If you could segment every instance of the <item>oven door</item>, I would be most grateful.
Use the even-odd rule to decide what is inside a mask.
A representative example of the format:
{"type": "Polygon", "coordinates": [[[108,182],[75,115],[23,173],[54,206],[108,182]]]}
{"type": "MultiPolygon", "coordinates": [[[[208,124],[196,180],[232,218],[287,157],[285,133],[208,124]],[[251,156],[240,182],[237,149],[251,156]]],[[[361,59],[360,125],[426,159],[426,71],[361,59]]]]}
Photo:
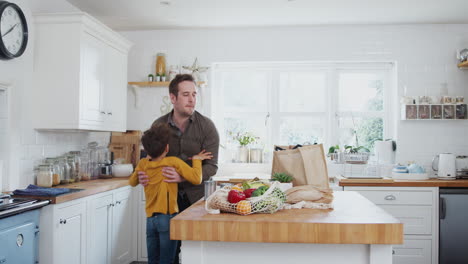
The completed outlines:
{"type": "Polygon", "coordinates": [[[39,232],[38,227],[40,210],[32,210],[12,216],[1,219],[0,224],[0,263],[37,263],[38,259],[38,244],[39,232]]]}

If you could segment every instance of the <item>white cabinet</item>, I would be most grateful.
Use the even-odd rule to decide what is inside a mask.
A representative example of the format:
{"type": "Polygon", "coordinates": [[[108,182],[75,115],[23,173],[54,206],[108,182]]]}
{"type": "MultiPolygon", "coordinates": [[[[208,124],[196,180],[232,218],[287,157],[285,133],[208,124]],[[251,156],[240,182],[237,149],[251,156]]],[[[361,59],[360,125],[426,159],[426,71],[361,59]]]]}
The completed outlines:
{"type": "Polygon", "coordinates": [[[87,259],[88,259],[87,263],[92,264],[109,264],[111,256],[111,236],[112,214],[113,194],[106,193],[103,195],[94,195],[97,196],[89,200],[88,207],[89,216],[88,229],[88,237],[87,237],[89,248],[87,259]]]}
{"type": "Polygon", "coordinates": [[[404,245],[395,245],[393,248],[393,264],[404,264],[408,263],[415,264],[422,263],[426,264],[430,263],[434,264],[438,263],[438,188],[434,187],[351,187],[345,186],[344,191],[357,191],[371,201],[402,222],[404,226],[404,245]]]}
{"type": "Polygon", "coordinates": [[[118,189],[71,201],[66,203],[46,206],[41,211],[39,257],[40,263],[57,264],[85,263],[108,264],[127,264],[137,259],[132,248],[136,241],[137,231],[132,202],[132,189],[128,187],[123,187],[118,189]]]}
{"type": "Polygon", "coordinates": [[[105,264],[111,264],[130,263],[132,259],[132,241],[131,239],[135,231],[133,228],[132,220],[131,191],[130,187],[124,187],[112,192],[107,192],[92,196],[88,202],[88,243],[89,247],[88,254],[88,263],[105,264]]]}
{"type": "Polygon", "coordinates": [[[72,14],[47,14],[35,16],[36,33],[35,37],[34,82],[36,86],[32,90],[35,104],[33,116],[34,128],[39,129],[75,129],[109,131],[126,131],[127,61],[127,56],[131,43],[95,19],[84,13],[74,13],[72,14]]]}
{"type": "Polygon", "coordinates": [[[39,257],[40,263],[56,263],[79,264],[86,263],[85,257],[86,249],[86,230],[85,226],[86,222],[86,207],[85,202],[81,200],[77,200],[53,206],[47,206],[42,209],[40,220],[40,229],[41,231],[39,247],[39,257]]]}
{"type": "Polygon", "coordinates": [[[131,191],[129,186],[128,188],[114,193],[112,233],[111,245],[112,247],[112,264],[119,264],[130,263],[133,257],[132,252],[133,241],[132,237],[136,237],[136,224],[134,221],[132,206],[133,202],[131,198],[131,191]]]}

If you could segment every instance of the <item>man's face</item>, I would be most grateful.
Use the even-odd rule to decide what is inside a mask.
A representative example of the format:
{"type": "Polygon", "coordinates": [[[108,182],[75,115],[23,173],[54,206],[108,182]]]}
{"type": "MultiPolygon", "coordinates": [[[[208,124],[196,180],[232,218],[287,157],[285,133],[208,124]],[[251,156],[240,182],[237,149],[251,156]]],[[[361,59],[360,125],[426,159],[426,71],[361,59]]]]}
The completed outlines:
{"type": "Polygon", "coordinates": [[[170,94],[171,101],[174,107],[174,111],[178,114],[182,116],[187,117],[192,115],[195,109],[196,101],[196,96],[197,92],[194,83],[190,81],[184,81],[178,84],[178,96],[170,94]]]}

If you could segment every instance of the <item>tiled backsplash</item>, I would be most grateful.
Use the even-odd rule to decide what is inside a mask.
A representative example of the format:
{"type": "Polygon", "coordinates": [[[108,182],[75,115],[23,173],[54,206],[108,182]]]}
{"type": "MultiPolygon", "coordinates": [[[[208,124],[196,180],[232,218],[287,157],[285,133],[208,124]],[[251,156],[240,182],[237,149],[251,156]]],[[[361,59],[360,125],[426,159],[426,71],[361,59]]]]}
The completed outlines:
{"type": "Polygon", "coordinates": [[[18,184],[20,188],[27,186],[29,184],[34,183],[34,175],[33,170],[45,157],[53,157],[61,155],[69,151],[76,150],[80,150],[86,147],[88,142],[96,141],[101,146],[106,146],[109,144],[110,136],[110,132],[88,132],[84,131],[78,132],[42,131],[30,130],[22,131],[21,138],[21,146],[19,152],[19,172],[20,176],[18,184]]]}

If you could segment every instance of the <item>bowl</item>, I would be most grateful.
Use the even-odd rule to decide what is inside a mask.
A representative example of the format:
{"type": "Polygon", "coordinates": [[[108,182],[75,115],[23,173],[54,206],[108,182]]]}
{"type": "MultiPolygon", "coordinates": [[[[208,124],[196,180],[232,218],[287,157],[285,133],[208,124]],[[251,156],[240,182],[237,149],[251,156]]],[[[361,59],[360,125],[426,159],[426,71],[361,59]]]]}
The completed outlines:
{"type": "Polygon", "coordinates": [[[116,164],[112,166],[112,175],[115,177],[127,177],[131,175],[133,171],[133,165],[131,164],[116,164]]]}

